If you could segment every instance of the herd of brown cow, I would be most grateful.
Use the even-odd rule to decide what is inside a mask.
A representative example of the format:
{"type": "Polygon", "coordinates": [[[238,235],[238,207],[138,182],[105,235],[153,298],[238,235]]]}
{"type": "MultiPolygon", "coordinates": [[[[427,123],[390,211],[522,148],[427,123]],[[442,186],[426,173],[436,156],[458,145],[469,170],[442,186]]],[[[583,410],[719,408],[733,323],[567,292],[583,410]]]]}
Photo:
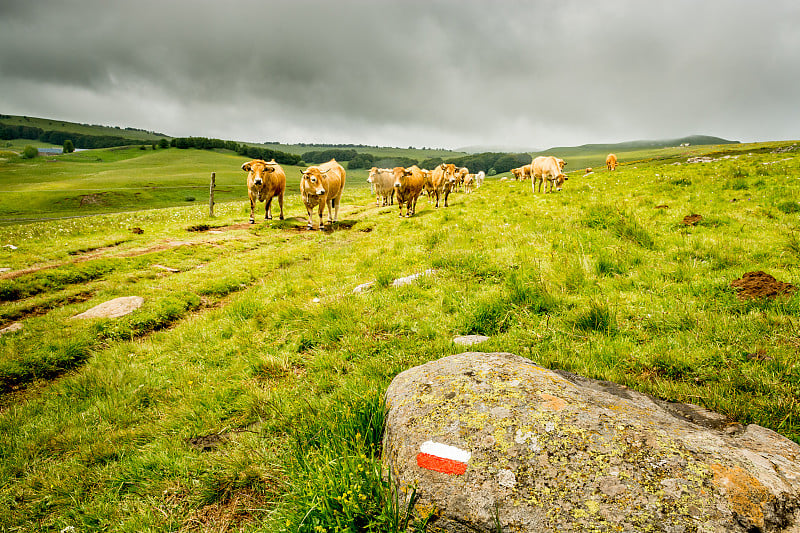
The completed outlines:
{"type": "MultiPolygon", "coordinates": [[[[455,190],[462,190],[467,193],[482,185],[486,173],[482,171],[472,175],[465,167],[442,163],[432,171],[418,168],[415,164],[409,167],[381,168],[374,167],[370,170],[368,180],[376,196],[376,205],[392,205],[396,196],[402,218],[404,205],[407,218],[415,214],[417,201],[423,190],[431,199],[435,198],[435,208],[439,207],[440,201],[447,207],[449,194],[455,190]]],[[[313,210],[317,209],[319,219],[318,228],[324,229],[323,213],[327,207],[329,224],[337,222],[340,202],[346,179],[346,171],[334,158],[326,163],[309,167],[303,171],[300,186],[301,195],[308,214],[308,229],[314,229],[313,210]]],[[[255,207],[258,202],[265,202],[265,219],[272,220],[271,201],[277,196],[280,207],[280,219],[284,220],[283,203],[287,176],[281,166],[273,160],[268,162],[258,159],[244,163],[241,169],[248,173],[247,185],[250,204],[250,224],[255,223],[255,207]]],[[[567,177],[562,171],[567,162],[553,156],[540,156],[533,159],[532,164],[513,169],[511,173],[516,180],[531,179],[533,192],[541,192],[544,184],[544,192],[560,191],[567,177]]],[[[606,160],[608,170],[614,170],[618,164],[615,154],[609,154],[606,160]]]]}

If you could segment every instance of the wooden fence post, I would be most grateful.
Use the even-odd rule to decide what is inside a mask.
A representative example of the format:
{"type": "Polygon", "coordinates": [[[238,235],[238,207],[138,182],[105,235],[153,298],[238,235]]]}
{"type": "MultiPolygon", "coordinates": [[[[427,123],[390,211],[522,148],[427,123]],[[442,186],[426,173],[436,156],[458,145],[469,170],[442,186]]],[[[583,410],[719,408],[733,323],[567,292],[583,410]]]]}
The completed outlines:
{"type": "Polygon", "coordinates": [[[215,172],[212,172],[211,175],[210,191],[209,208],[209,216],[214,218],[214,200],[215,178],[215,172]]]}

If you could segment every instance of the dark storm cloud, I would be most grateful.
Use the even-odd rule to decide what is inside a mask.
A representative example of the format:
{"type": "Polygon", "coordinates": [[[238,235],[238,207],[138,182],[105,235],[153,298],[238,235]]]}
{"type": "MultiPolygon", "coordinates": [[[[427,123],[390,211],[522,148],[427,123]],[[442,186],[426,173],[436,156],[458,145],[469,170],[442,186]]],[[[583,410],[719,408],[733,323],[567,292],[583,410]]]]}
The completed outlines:
{"type": "Polygon", "coordinates": [[[0,10],[0,88],[3,112],[152,129],[174,135],[202,135],[256,141],[270,140],[456,147],[471,144],[541,147],[703,133],[745,140],[800,138],[796,86],[800,76],[800,10],[795,1],[754,2],[733,0],[652,2],[514,1],[318,1],[266,2],[4,2],[0,10]]]}

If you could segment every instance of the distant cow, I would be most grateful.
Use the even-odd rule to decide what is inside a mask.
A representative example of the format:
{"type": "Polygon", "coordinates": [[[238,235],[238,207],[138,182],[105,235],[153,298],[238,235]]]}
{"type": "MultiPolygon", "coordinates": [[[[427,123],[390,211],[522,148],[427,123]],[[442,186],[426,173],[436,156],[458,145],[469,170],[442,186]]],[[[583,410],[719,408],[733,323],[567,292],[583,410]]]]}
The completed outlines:
{"type": "Polygon", "coordinates": [[[615,169],[617,165],[617,158],[614,153],[607,155],[606,161],[607,169],[610,171],[616,170],[615,169]]]}
{"type": "Polygon", "coordinates": [[[456,182],[456,168],[454,164],[446,164],[442,163],[432,171],[432,179],[433,191],[436,198],[435,208],[439,208],[440,197],[444,197],[444,207],[448,207],[448,198],[450,193],[455,186],[456,182]]]}
{"type": "Polygon", "coordinates": [[[248,173],[247,184],[251,210],[249,223],[255,223],[254,210],[257,202],[265,201],[265,220],[272,219],[271,204],[272,199],[277,195],[280,207],[280,219],[284,220],[283,203],[286,181],[286,177],[283,168],[273,160],[269,162],[258,159],[243,163],[241,169],[248,173]]]}
{"type": "Polygon", "coordinates": [[[533,165],[529,164],[522,167],[521,168],[522,170],[521,175],[521,179],[531,179],[532,177],[532,166],[533,165]]]}
{"type": "Polygon", "coordinates": [[[434,189],[432,179],[432,171],[424,169],[420,169],[424,179],[424,186],[423,191],[427,194],[429,198],[433,196],[433,191],[434,189]]]}
{"type": "Polygon", "coordinates": [[[393,205],[395,192],[394,185],[394,176],[393,169],[372,167],[369,172],[369,176],[367,181],[373,185],[376,196],[376,205],[381,206],[393,205]]]}
{"type": "Polygon", "coordinates": [[[479,171],[476,175],[475,182],[476,180],[476,188],[478,188],[482,185],[485,178],[485,172],[483,171],[479,171]]]}
{"type": "Polygon", "coordinates": [[[323,215],[324,207],[328,207],[328,219],[330,223],[337,222],[341,196],[346,180],[346,174],[344,169],[334,158],[328,162],[317,166],[312,166],[303,171],[300,186],[302,198],[308,213],[308,229],[314,229],[312,211],[313,207],[318,207],[319,223],[319,228],[324,229],[323,215]]]}
{"type": "Polygon", "coordinates": [[[469,172],[468,168],[464,167],[456,168],[456,179],[455,188],[458,190],[463,190],[464,186],[464,182],[469,172]]]}
{"type": "Polygon", "coordinates": [[[542,192],[542,183],[545,182],[545,192],[552,192],[554,186],[558,192],[560,191],[564,182],[568,179],[561,170],[565,163],[561,160],[552,156],[539,156],[532,161],[532,189],[535,194],[537,191],[537,181],[539,186],[539,192],[542,192]]]}
{"type": "Polygon", "coordinates": [[[394,187],[396,192],[398,205],[400,210],[400,217],[403,217],[403,205],[406,204],[406,217],[414,216],[415,212],[417,201],[424,187],[424,183],[425,179],[422,172],[416,165],[413,165],[407,168],[397,167],[393,168],[394,182],[394,187]]]}
{"type": "Polygon", "coordinates": [[[515,168],[511,169],[511,173],[514,179],[516,180],[520,180],[522,179],[523,171],[523,167],[518,167],[520,168],[515,168]]]}
{"type": "Polygon", "coordinates": [[[467,174],[464,178],[463,187],[464,185],[464,191],[467,195],[472,192],[475,185],[475,174],[467,174]]]}

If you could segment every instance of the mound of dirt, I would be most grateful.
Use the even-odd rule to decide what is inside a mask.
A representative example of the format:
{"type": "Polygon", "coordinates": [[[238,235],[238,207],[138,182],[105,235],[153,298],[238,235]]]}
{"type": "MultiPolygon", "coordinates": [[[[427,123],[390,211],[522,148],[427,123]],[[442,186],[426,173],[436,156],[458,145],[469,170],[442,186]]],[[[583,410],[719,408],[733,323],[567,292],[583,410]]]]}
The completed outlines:
{"type": "Polygon", "coordinates": [[[683,220],[683,224],[693,226],[700,222],[703,218],[702,215],[697,214],[693,214],[691,215],[687,215],[683,220]]]}
{"type": "Polygon", "coordinates": [[[743,278],[731,281],[731,286],[737,290],[737,296],[741,299],[771,298],[780,295],[792,295],[797,289],[793,284],[778,281],[772,276],[762,271],[744,273],[743,278]]]}

